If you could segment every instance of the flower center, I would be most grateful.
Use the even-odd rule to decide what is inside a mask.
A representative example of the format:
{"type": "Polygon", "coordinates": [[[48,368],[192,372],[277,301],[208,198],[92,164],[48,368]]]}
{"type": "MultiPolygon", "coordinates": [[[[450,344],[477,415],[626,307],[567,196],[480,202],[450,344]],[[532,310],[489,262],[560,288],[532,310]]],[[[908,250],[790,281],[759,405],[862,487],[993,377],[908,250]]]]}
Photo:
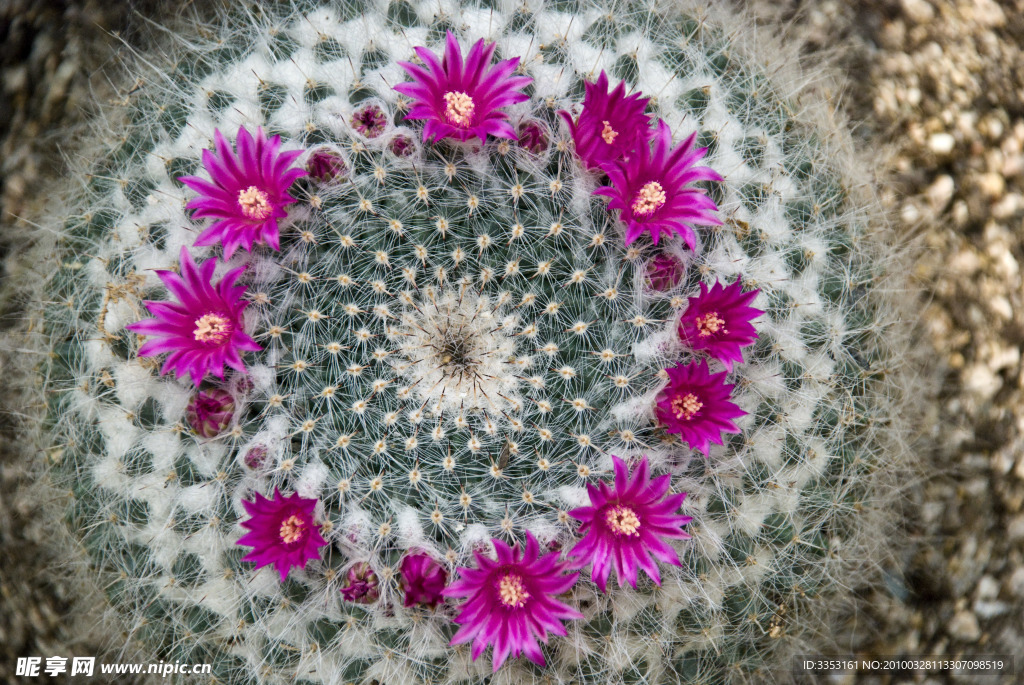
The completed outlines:
{"type": "Polygon", "coordinates": [[[727,332],[724,328],[725,323],[724,319],[720,318],[717,312],[712,312],[702,316],[697,317],[695,323],[701,337],[706,337],[719,332],[727,332]]]}
{"type": "Polygon", "coordinates": [[[692,393],[688,393],[682,396],[674,398],[671,404],[672,411],[678,419],[689,420],[703,407],[703,403],[692,393]]]}
{"type": "Polygon", "coordinates": [[[197,342],[212,344],[217,344],[221,343],[230,335],[233,330],[232,322],[227,318],[219,314],[213,313],[207,313],[195,321],[195,328],[193,332],[194,338],[197,342]]]}
{"type": "Polygon", "coordinates": [[[445,92],[444,99],[447,105],[445,112],[446,116],[450,122],[467,128],[471,122],[475,107],[474,101],[467,93],[459,91],[445,92]]]}
{"type": "Polygon", "coordinates": [[[606,521],[611,529],[616,535],[635,536],[639,537],[640,520],[635,511],[628,507],[619,505],[609,509],[606,513],[606,521]]]}
{"type": "Polygon", "coordinates": [[[290,544],[300,540],[306,535],[306,525],[301,518],[293,514],[281,523],[279,534],[282,541],[286,544],[290,544]]]}
{"type": "Polygon", "coordinates": [[[501,603],[510,608],[522,608],[531,595],[526,591],[521,577],[512,573],[508,573],[500,579],[498,587],[500,599],[501,603]]]}
{"type": "Polygon", "coordinates": [[[661,184],[656,181],[650,181],[643,186],[637,194],[632,205],[632,211],[636,214],[647,216],[651,214],[666,203],[667,197],[661,184]]]}
{"type": "Polygon", "coordinates": [[[609,121],[605,120],[603,123],[603,129],[601,133],[602,139],[609,145],[613,144],[614,139],[620,134],[612,128],[609,121]]]}
{"type": "Polygon", "coordinates": [[[269,202],[267,193],[253,186],[249,186],[246,190],[239,191],[238,198],[238,203],[244,215],[251,219],[261,220],[266,218],[271,212],[271,206],[269,202]]]}

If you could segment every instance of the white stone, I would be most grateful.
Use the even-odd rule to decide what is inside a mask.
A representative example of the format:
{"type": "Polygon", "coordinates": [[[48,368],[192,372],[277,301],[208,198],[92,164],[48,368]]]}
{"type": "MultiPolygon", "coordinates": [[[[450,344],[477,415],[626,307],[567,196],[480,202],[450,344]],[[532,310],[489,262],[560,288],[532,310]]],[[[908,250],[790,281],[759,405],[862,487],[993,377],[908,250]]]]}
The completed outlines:
{"type": "Polygon", "coordinates": [[[949,133],[942,132],[933,134],[928,139],[928,147],[933,153],[941,155],[946,155],[951,153],[955,146],[956,142],[955,138],[949,133]]]}
{"type": "Polygon", "coordinates": [[[947,626],[947,632],[954,638],[963,642],[975,642],[981,637],[981,630],[976,616],[970,611],[965,609],[958,612],[952,618],[947,626]]]}

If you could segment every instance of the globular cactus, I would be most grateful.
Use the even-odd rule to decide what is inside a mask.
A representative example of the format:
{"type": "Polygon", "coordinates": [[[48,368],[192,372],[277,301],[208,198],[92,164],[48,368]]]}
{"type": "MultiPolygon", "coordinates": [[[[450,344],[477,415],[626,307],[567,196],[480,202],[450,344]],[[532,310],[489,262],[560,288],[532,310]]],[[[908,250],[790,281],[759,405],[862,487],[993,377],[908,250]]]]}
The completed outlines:
{"type": "Polygon", "coordinates": [[[168,54],[138,60],[148,66],[123,104],[123,121],[103,121],[100,152],[62,219],[47,271],[43,328],[52,352],[43,368],[53,477],[73,495],[66,515],[131,634],[166,660],[212,663],[216,682],[431,683],[705,683],[757,679],[778,666],[778,645],[800,639],[816,608],[849,583],[846,573],[870,547],[880,480],[898,457],[902,334],[895,325],[893,260],[873,230],[843,135],[766,62],[731,18],[687,4],[579,0],[412,3],[339,1],[225,9],[217,23],[173,38],[168,54]],[[450,646],[458,603],[437,592],[494,539],[523,544],[529,534],[549,549],[568,551],[580,536],[570,510],[587,504],[586,486],[611,477],[613,456],[647,460],[685,499],[688,539],[672,542],[683,565],[660,564],[661,581],[599,591],[586,574],[560,600],[583,615],[545,646],[546,667],[512,658],[493,674],[489,660],[472,661],[469,645],[450,646]],[[202,387],[160,372],[160,360],[138,355],[140,338],[124,327],[148,316],[142,301],[168,299],[155,269],[177,269],[182,246],[198,259],[220,249],[192,246],[209,223],[184,209],[195,196],[178,178],[204,174],[199,161],[217,129],[231,138],[240,127],[279,136],[310,173],[293,185],[278,249],[237,250],[216,273],[245,266],[245,332],[263,348],[245,353],[246,370],[202,387]],[[699,228],[693,251],[676,236],[625,242],[622,222],[593,191],[601,182],[581,165],[558,109],[577,112],[585,87],[602,72],[651,98],[647,111],[671,125],[678,142],[692,131],[723,181],[705,183],[723,225],[699,228]],[[733,402],[746,412],[705,457],[654,420],[655,400],[674,364],[703,356],[680,340],[678,321],[700,286],[737,281],[758,293],[757,341],[729,371],[733,402]],[[519,56],[529,98],[505,108],[521,140],[423,141],[406,99],[394,90],[416,45],[440,51],[448,30],[466,47],[480,38],[497,43],[496,60],[519,56]],[[243,560],[247,503],[279,491],[319,500],[312,515],[326,544],[286,577],[243,560]]]}

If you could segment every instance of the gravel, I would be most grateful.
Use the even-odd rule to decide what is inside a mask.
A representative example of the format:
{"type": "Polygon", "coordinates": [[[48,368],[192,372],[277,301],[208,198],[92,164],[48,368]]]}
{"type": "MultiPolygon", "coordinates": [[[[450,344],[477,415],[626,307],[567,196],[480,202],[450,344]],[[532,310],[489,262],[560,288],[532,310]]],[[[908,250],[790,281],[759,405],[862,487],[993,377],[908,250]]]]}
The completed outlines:
{"type": "MultiPolygon", "coordinates": [[[[825,54],[852,77],[839,102],[856,125],[856,135],[864,149],[884,151],[882,199],[899,234],[921,250],[913,274],[922,291],[920,309],[921,344],[936,366],[926,372],[939,378],[930,419],[914,445],[923,467],[919,480],[907,486],[902,512],[905,541],[878,585],[857,589],[864,602],[840,632],[851,654],[946,656],[1024,655],[1024,374],[1020,350],[1024,340],[1024,309],[1020,265],[1024,249],[1024,0],[865,0],[853,3],[835,0],[752,1],[752,7],[764,20],[783,18],[807,43],[807,52],[825,54]]],[[[81,0],[42,3],[10,0],[0,7],[0,251],[11,241],[10,227],[46,200],[35,193],[41,179],[60,168],[61,133],[80,119],[83,105],[95,93],[107,98],[110,88],[96,70],[110,64],[116,42],[106,31],[125,29],[127,4],[81,0]]],[[[64,621],[78,590],[63,580],[47,542],[51,534],[27,488],[31,475],[6,438],[0,442],[0,630],[0,682],[12,681],[15,656],[64,654],[88,655],[99,648],[88,631],[64,621]]],[[[977,682],[977,676],[941,674],[926,677],[873,673],[842,681],[868,684],[977,682]]],[[[1,326],[18,320],[17,303],[0,301],[1,326]]],[[[0,427],[9,435],[16,421],[3,412],[0,427]]],[[[1017,676],[985,679],[988,683],[1015,683],[1017,676]]],[[[0,356],[1,375],[11,360],[0,356]]]]}

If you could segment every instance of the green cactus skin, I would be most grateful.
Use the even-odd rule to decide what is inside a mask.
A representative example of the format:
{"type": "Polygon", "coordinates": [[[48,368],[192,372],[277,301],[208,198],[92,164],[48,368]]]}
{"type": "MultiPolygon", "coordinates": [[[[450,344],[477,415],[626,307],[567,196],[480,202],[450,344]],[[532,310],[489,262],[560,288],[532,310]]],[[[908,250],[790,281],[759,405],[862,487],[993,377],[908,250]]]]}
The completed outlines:
{"type": "Polygon", "coordinates": [[[52,353],[44,369],[53,478],[73,494],[66,516],[130,633],[164,659],[213,664],[214,683],[716,683],[763,679],[806,627],[800,619],[849,583],[848,570],[872,543],[866,527],[898,435],[900,337],[889,282],[894,262],[875,236],[835,131],[807,121],[793,87],[743,49],[740,32],[725,30],[702,9],[641,2],[342,2],[316,7],[306,3],[223,13],[219,25],[176,38],[169,54],[152,58],[124,112],[64,218],[49,262],[43,327],[52,353]],[[609,477],[612,455],[648,455],[656,471],[673,473],[673,491],[685,491],[692,539],[679,542],[682,568],[662,567],[663,582],[600,594],[584,576],[569,600],[586,615],[546,647],[547,669],[514,659],[492,677],[488,658],[471,663],[468,645],[449,648],[455,607],[403,609],[396,570],[406,549],[422,547],[446,559],[450,574],[492,537],[520,541],[528,529],[546,543],[571,547],[575,534],[565,511],[585,502],[585,484],[609,477]],[[191,386],[158,375],[158,361],[136,357],[139,340],[122,326],[146,316],[140,301],[165,297],[152,269],[172,267],[201,229],[182,209],[191,195],[175,177],[195,172],[217,126],[231,138],[240,124],[282,135],[287,148],[334,146],[352,172],[333,185],[302,180],[277,252],[239,253],[226,267],[250,263],[248,329],[266,349],[246,357],[251,373],[228,383],[239,406],[233,427],[212,441],[190,434],[183,417],[191,386]],[[702,244],[694,258],[676,240],[654,249],[644,237],[627,250],[620,226],[591,191],[598,183],[581,172],[555,110],[573,106],[600,69],[653,97],[651,109],[671,125],[677,141],[695,129],[723,183],[709,185],[726,225],[698,231],[702,244]],[[650,409],[664,367],[688,356],[674,336],[675,319],[699,283],[739,278],[760,290],[759,340],[732,374],[743,430],[704,458],[655,428],[650,409]],[[521,55],[532,100],[509,108],[512,124],[527,116],[548,123],[551,147],[540,156],[492,139],[484,146],[419,143],[419,123],[403,121],[404,102],[389,86],[406,79],[395,61],[410,59],[417,44],[438,50],[447,28],[466,46],[481,36],[498,43],[496,59],[521,55]],[[274,572],[241,561],[241,500],[277,487],[321,498],[324,556],[279,584],[274,572]],[[380,579],[380,600],[359,606],[343,602],[337,589],[349,565],[369,561],[380,579]],[[644,265],[661,248],[691,263],[684,281],[670,292],[653,292],[644,282],[644,265]],[[468,343],[486,360],[479,384],[460,386],[434,370],[440,358],[462,355],[468,343]],[[369,140],[349,128],[348,116],[368,100],[382,106],[391,122],[383,136],[369,140]],[[414,139],[413,155],[396,157],[387,146],[397,134],[414,139]],[[267,449],[267,467],[253,471],[243,460],[254,445],[267,449]]]}

